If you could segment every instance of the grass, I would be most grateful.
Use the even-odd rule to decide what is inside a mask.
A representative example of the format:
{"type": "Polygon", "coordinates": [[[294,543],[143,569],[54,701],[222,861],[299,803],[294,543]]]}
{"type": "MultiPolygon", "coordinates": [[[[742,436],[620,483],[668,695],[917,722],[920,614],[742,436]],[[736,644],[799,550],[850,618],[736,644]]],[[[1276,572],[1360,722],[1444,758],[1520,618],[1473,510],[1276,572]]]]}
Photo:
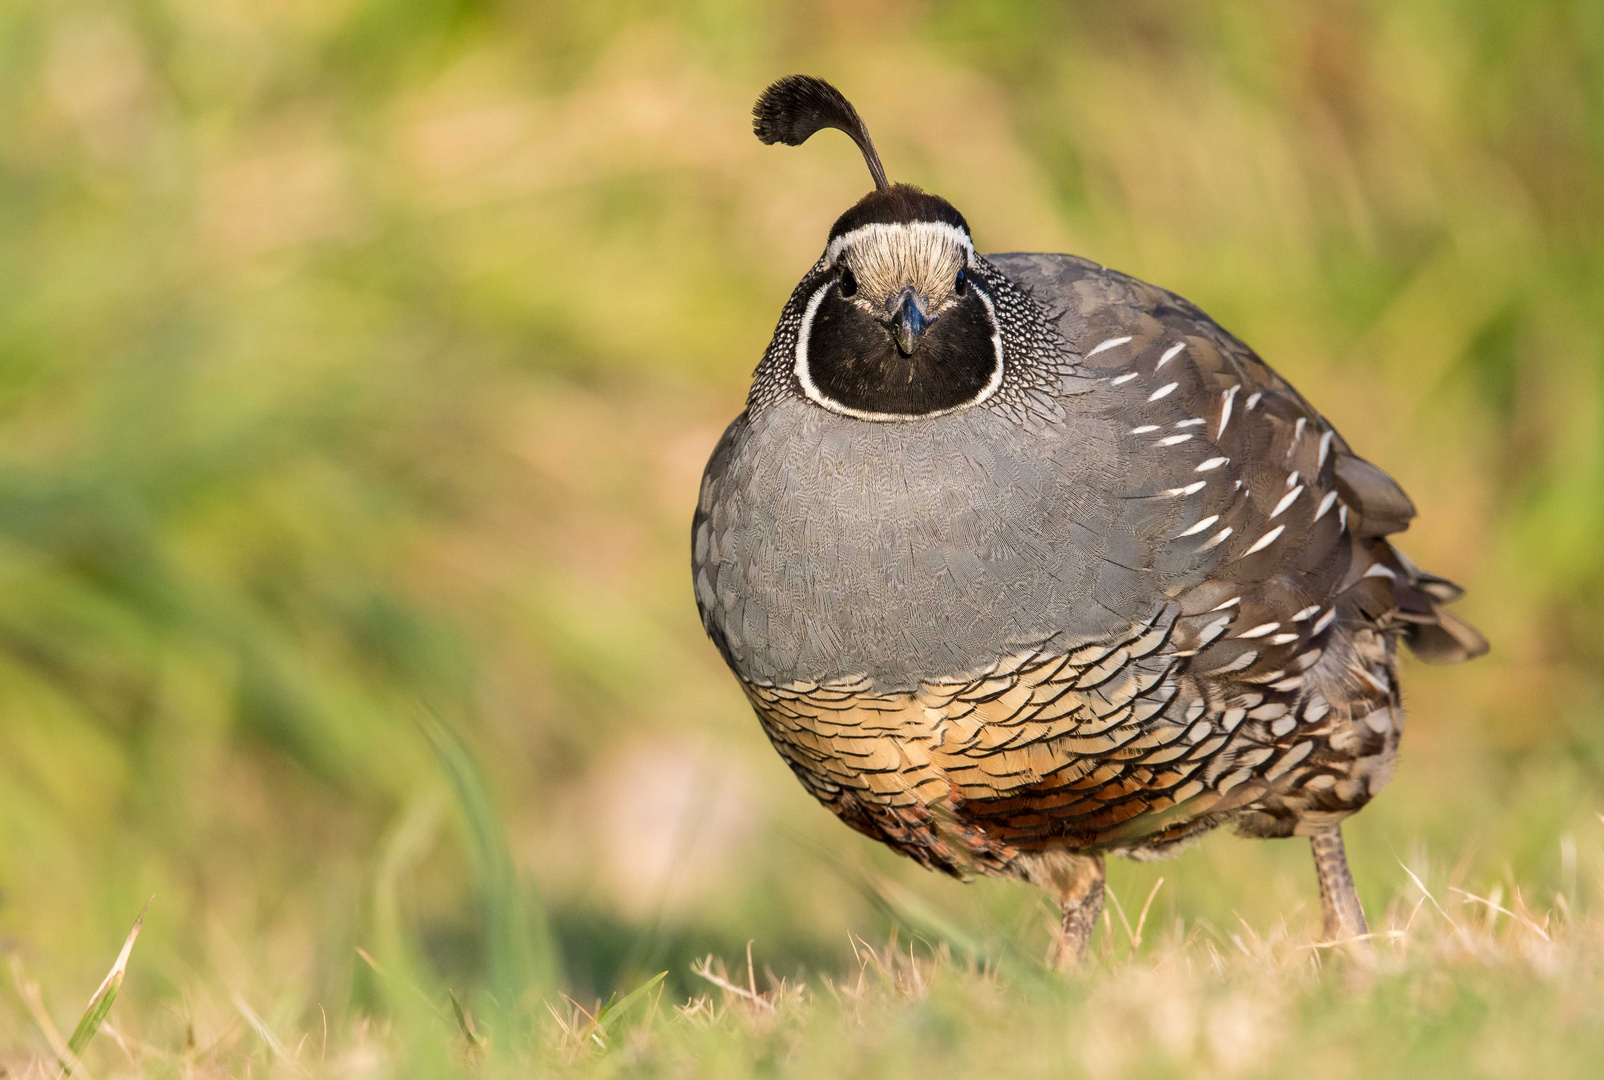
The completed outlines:
{"type": "MultiPolygon", "coordinates": [[[[1518,889],[1479,895],[1454,885],[1430,886],[1405,866],[1407,888],[1394,899],[1367,943],[1316,944],[1302,927],[1176,921],[1165,927],[1108,913],[1083,970],[1065,978],[1014,954],[959,957],[948,943],[918,932],[877,945],[853,940],[855,963],[839,973],[802,979],[779,977],[748,950],[730,965],[711,955],[690,967],[700,991],[685,999],[666,994],[661,973],[604,1004],[556,994],[528,1012],[482,1023],[451,990],[406,988],[411,1003],[383,1021],[370,1016],[343,1025],[299,1002],[300,1026],[269,1023],[244,997],[187,1000],[183,1018],[140,1016],[105,1025],[95,1076],[413,1076],[428,1067],[488,1076],[549,1072],[574,1076],[871,1076],[986,1075],[1005,1064],[1009,1076],[1588,1076],[1604,1051],[1604,921],[1576,899],[1555,893],[1552,905],[1534,909],[1518,889]]],[[[9,1076],[47,1076],[71,1056],[58,1048],[8,1062],[9,1076]]],[[[1601,851],[1592,850],[1583,895],[1597,894],[1601,851]]]]}
{"type": "Polygon", "coordinates": [[[1042,0],[670,5],[444,0],[17,2],[0,5],[0,947],[39,994],[0,984],[0,1063],[14,1075],[60,1071],[43,1015],[67,1043],[146,897],[155,896],[113,1002],[74,1076],[525,1073],[751,1075],[1566,1075],[1596,1056],[1604,722],[1604,21],[1589,0],[1049,3],[1042,0]],[[1180,291],[1256,347],[1418,502],[1408,553],[1468,587],[1461,611],[1493,640],[1489,658],[1457,669],[1405,668],[1409,726],[1397,778],[1346,830],[1360,892],[1381,927],[1373,970],[1308,947],[1317,917],[1306,845],[1214,837],[1166,865],[1116,865],[1100,956],[1080,979],[1042,973],[1045,909],[1030,889],[934,878],[852,834],[808,800],[773,753],[698,625],[686,572],[687,521],[707,452],[740,404],[781,302],[867,179],[848,140],[825,134],[798,151],[759,146],[746,128],[752,96],[774,76],[799,69],[831,77],[864,112],[890,172],[952,198],[987,249],[1070,250],[1180,291]]]}

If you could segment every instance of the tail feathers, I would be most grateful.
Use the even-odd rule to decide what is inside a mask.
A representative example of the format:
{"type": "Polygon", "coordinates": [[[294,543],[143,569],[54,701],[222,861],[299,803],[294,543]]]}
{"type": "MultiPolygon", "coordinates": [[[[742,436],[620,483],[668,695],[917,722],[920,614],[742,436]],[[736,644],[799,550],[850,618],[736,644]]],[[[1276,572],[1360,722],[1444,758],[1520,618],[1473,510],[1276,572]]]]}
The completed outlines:
{"type": "Polygon", "coordinates": [[[1392,551],[1404,573],[1397,585],[1400,621],[1405,623],[1404,638],[1410,649],[1420,660],[1432,664],[1450,664],[1463,662],[1484,655],[1489,649],[1488,641],[1472,626],[1445,610],[1445,606],[1460,598],[1464,590],[1454,582],[1421,570],[1400,551],[1393,547],[1392,551]]]}
{"type": "Polygon", "coordinates": [[[1435,610],[1435,622],[1411,624],[1405,632],[1405,639],[1411,651],[1422,661],[1432,664],[1450,664],[1463,662],[1485,654],[1490,649],[1487,640],[1471,626],[1448,612],[1439,608],[1435,610]]]}

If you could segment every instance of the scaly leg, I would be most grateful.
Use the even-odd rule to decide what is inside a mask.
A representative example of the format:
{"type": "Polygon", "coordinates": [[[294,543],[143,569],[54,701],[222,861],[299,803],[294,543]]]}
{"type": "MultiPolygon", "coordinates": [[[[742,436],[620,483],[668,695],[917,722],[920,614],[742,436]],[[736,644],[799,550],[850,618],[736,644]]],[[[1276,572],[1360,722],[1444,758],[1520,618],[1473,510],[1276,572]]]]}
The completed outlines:
{"type": "Polygon", "coordinates": [[[1062,922],[1055,935],[1050,961],[1057,970],[1066,972],[1075,969],[1084,957],[1097,922],[1103,910],[1105,897],[1105,862],[1103,854],[1090,856],[1074,856],[1056,868],[1051,880],[1062,912],[1062,922]]]}
{"type": "Polygon", "coordinates": [[[1347,862],[1340,827],[1335,825],[1311,835],[1310,840],[1319,881],[1324,922],[1324,936],[1329,941],[1347,940],[1368,934],[1367,922],[1347,862]]]}

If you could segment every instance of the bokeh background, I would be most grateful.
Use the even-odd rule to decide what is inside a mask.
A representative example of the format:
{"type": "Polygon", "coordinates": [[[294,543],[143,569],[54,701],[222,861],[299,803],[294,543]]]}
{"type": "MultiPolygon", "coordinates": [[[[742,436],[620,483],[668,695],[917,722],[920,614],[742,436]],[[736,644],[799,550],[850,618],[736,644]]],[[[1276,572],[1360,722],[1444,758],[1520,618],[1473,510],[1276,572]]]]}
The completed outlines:
{"type": "MultiPolygon", "coordinates": [[[[762,147],[749,133],[750,101],[775,76],[802,70],[835,80],[866,116],[892,176],[944,194],[966,213],[984,250],[1070,250],[1182,292],[1254,346],[1411,493],[1422,512],[1406,550],[1470,590],[1459,610],[1492,639],[1492,655],[1465,668],[1405,668],[1411,726],[1398,779],[1348,830],[1355,870],[1374,913],[1408,885],[1401,860],[1471,886],[1565,894],[1604,837],[1604,7],[1593,0],[1333,0],[1212,3],[842,0],[817,4],[362,0],[15,0],[0,6],[0,937],[64,1003],[88,996],[146,896],[156,896],[125,994],[179,1026],[234,990],[288,1022],[373,1005],[372,958],[481,995],[540,984],[601,997],[660,969],[683,996],[691,957],[745,952],[782,974],[850,966],[851,941],[921,920],[979,948],[1040,954],[1047,910],[1028,889],[936,879],[851,833],[807,798],[769,747],[699,625],[688,581],[688,522],[705,456],[735,413],[785,297],[869,179],[849,140],[828,132],[800,150],[762,147]]],[[[1172,864],[1114,868],[1114,892],[1133,907],[1163,875],[1153,917],[1219,927],[1318,924],[1306,845],[1213,836],[1172,864]]]]}

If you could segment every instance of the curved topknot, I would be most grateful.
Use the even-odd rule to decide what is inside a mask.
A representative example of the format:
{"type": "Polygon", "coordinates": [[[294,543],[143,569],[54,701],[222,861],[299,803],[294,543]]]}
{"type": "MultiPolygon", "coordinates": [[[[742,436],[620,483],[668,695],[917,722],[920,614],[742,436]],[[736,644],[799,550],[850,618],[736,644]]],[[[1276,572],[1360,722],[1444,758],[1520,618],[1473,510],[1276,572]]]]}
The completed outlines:
{"type": "Polygon", "coordinates": [[[793,146],[801,144],[819,130],[829,127],[842,130],[852,138],[862,153],[878,190],[890,187],[883,167],[864,124],[854,107],[835,87],[821,79],[803,75],[792,75],[777,80],[760,95],[753,108],[753,126],[755,134],[765,144],[782,143],[793,146]]]}

